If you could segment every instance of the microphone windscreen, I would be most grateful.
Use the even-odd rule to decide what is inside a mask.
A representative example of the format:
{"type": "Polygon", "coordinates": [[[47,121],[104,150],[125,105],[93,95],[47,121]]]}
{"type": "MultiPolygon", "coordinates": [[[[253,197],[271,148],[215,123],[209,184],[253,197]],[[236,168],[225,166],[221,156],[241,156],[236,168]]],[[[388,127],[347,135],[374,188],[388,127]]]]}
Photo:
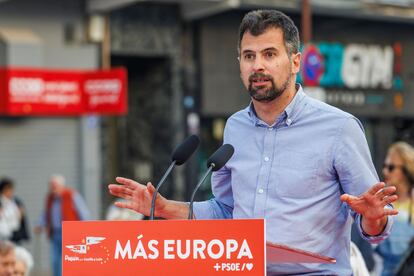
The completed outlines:
{"type": "Polygon", "coordinates": [[[214,164],[212,171],[216,171],[222,168],[232,156],[234,152],[234,148],[232,145],[228,144],[224,144],[217,150],[213,153],[207,161],[207,166],[208,168],[212,165],[214,164]]]}
{"type": "Polygon", "coordinates": [[[180,144],[174,151],[172,155],[172,161],[176,161],[176,165],[181,165],[186,162],[193,153],[194,153],[198,146],[200,142],[199,138],[195,135],[192,135],[189,137],[180,144]]]}

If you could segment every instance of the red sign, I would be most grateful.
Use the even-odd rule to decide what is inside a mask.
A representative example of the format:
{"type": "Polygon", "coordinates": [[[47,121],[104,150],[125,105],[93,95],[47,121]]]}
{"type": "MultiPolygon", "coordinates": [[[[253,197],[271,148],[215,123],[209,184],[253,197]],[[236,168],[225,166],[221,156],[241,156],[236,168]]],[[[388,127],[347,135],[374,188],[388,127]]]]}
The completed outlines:
{"type": "Polygon", "coordinates": [[[127,75],[124,69],[119,68],[108,71],[90,72],[85,73],[85,77],[83,83],[83,88],[85,100],[85,109],[87,113],[110,114],[126,113],[127,107],[127,75]]]}
{"type": "Polygon", "coordinates": [[[15,116],[40,115],[44,116],[63,115],[83,115],[88,113],[107,114],[126,114],[127,88],[126,72],[124,68],[119,68],[110,70],[88,71],[63,71],[36,69],[6,68],[0,70],[0,113],[15,116]]]}
{"type": "Polygon", "coordinates": [[[63,222],[62,260],[64,276],[73,275],[169,275],[265,275],[265,232],[263,219],[253,219],[249,220],[194,220],[126,221],[106,221],[84,222],[75,221],[63,222]]]}

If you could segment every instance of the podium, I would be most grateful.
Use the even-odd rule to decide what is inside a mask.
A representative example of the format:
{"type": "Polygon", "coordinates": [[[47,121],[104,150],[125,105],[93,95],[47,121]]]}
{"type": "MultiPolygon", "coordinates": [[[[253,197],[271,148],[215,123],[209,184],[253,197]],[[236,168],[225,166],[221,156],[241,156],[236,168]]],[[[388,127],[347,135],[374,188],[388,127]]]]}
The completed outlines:
{"type": "Polygon", "coordinates": [[[335,263],[334,259],[284,245],[266,242],[265,235],[265,219],[235,219],[233,220],[168,220],[146,221],[63,221],[62,266],[64,276],[101,275],[193,275],[266,275],[266,264],[277,263],[335,263]]]}

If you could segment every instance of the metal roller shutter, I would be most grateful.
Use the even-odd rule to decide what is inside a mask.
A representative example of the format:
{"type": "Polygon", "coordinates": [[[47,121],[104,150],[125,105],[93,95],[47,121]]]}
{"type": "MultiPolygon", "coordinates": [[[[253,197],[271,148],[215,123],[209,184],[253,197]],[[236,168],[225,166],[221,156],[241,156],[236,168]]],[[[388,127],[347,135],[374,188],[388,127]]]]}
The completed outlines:
{"type": "MultiPolygon", "coordinates": [[[[26,207],[30,230],[32,231],[44,207],[44,202],[48,187],[48,179],[50,175],[58,173],[63,174],[66,178],[68,186],[79,188],[81,179],[80,174],[80,145],[79,140],[80,134],[79,119],[75,118],[0,118],[0,177],[6,176],[11,178],[16,182],[15,194],[22,199],[26,207]]],[[[35,241],[35,237],[32,232],[32,240],[27,246],[30,251],[34,253],[35,261],[38,269],[41,262],[43,268],[49,267],[50,259],[45,235],[43,233],[40,241],[35,241]]]]}

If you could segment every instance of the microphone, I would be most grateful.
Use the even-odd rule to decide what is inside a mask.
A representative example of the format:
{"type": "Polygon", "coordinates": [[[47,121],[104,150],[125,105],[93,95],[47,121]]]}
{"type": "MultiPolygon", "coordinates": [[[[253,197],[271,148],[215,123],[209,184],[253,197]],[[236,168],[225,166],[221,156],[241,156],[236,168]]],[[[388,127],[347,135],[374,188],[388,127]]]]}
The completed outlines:
{"type": "Polygon", "coordinates": [[[163,184],[175,165],[180,165],[184,164],[195,151],[199,145],[200,141],[197,135],[191,135],[178,146],[176,148],[173,153],[171,159],[173,160],[165,173],[157,185],[151,201],[150,220],[154,220],[155,207],[156,197],[161,186],[163,184]]]}
{"type": "Polygon", "coordinates": [[[232,145],[228,144],[224,144],[217,150],[213,153],[207,161],[207,165],[208,169],[201,179],[198,183],[193,191],[190,201],[188,218],[189,220],[193,219],[193,208],[194,198],[197,191],[204,182],[206,178],[211,171],[216,171],[222,168],[232,156],[234,152],[234,148],[232,145]]]}

